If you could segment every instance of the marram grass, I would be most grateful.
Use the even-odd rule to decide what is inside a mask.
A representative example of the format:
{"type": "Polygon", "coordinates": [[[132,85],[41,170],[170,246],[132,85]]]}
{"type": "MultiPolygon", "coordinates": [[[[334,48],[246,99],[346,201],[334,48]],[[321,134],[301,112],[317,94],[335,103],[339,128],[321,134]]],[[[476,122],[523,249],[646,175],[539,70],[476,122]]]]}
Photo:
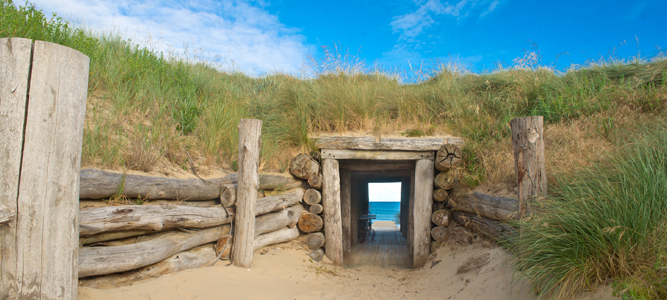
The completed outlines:
{"type": "Polygon", "coordinates": [[[515,271],[527,279],[530,285],[542,296],[557,299],[570,299],[583,290],[590,290],[610,279],[616,282],[615,287],[618,293],[628,295],[642,289],[648,290],[644,299],[667,299],[667,263],[664,259],[667,248],[667,128],[664,124],[628,144],[611,157],[573,175],[559,178],[559,185],[551,191],[551,196],[538,211],[529,219],[520,223],[522,230],[521,236],[514,237],[511,247],[516,253],[515,271]],[[627,289],[637,279],[644,284],[627,289]]]}

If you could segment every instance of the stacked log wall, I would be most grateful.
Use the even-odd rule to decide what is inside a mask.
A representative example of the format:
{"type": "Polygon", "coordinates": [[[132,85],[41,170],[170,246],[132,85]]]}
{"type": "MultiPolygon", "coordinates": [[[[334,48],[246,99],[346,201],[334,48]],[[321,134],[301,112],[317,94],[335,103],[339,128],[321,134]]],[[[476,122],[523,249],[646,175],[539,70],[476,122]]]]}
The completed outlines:
{"type": "MultiPolygon", "coordinates": [[[[81,173],[81,208],[79,214],[80,239],[79,275],[84,285],[95,286],[104,281],[121,284],[136,280],[213,264],[219,259],[228,259],[232,232],[229,226],[234,223],[237,177],[235,173],[224,177],[211,179],[181,179],[125,174],[85,168],[81,173]],[[112,205],[122,198],[127,204],[135,198],[143,205],[112,205]],[[224,256],[218,246],[227,248],[224,256]]],[[[254,251],[275,244],[294,240],[301,234],[297,228],[298,217],[308,209],[302,203],[304,194],[309,186],[305,180],[283,175],[259,175],[258,198],[255,205],[255,230],[254,251]]]]}

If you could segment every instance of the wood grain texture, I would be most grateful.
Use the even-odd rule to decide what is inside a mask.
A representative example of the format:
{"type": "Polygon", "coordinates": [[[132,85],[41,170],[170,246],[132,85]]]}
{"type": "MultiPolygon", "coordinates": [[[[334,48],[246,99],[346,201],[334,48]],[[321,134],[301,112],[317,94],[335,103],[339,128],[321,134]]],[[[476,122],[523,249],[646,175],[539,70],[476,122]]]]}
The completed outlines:
{"type": "MultiPolygon", "coordinates": [[[[177,231],[160,232],[144,236],[137,242],[121,243],[117,246],[97,247],[89,247],[81,248],[79,259],[80,269],[79,277],[108,274],[132,270],[156,263],[174,254],[203,244],[215,242],[222,237],[230,234],[230,225],[226,224],[219,226],[206,228],[201,230],[185,232],[177,231]]],[[[289,208],[258,217],[253,227],[253,231],[259,233],[257,237],[287,228],[296,222],[294,216],[304,209],[299,205],[295,205],[289,208]]],[[[256,244],[253,248],[258,249],[256,244]]]]}
{"type": "Polygon", "coordinates": [[[221,207],[200,207],[169,205],[130,205],[126,206],[113,206],[81,210],[79,214],[79,233],[82,238],[97,234],[103,233],[134,230],[161,231],[176,228],[205,228],[230,223],[234,216],[234,211],[230,209],[230,215],[221,207]]]}
{"type": "Polygon", "coordinates": [[[321,194],[318,190],[314,189],[308,189],[304,194],[303,199],[306,204],[311,205],[318,204],[320,203],[322,199],[322,195],[321,194]]]}
{"type": "Polygon", "coordinates": [[[304,209],[301,205],[294,205],[294,206],[275,212],[256,217],[255,228],[255,238],[260,235],[266,233],[272,232],[286,227],[295,227],[304,209]]]}
{"type": "Polygon", "coordinates": [[[389,161],[367,160],[351,160],[349,161],[339,161],[340,169],[344,169],[352,171],[384,171],[407,170],[414,170],[414,161],[389,161]]]}
{"type": "Polygon", "coordinates": [[[99,288],[109,283],[119,286],[125,286],[130,285],[134,282],[140,280],[158,277],[164,275],[177,272],[183,270],[197,268],[205,266],[214,261],[217,257],[212,244],[205,244],[173,255],[155,264],[140,268],[135,270],[107,275],[93,276],[80,279],[80,285],[84,287],[99,288]]]}
{"type": "Polygon", "coordinates": [[[293,228],[286,228],[282,229],[272,232],[263,234],[258,236],[254,240],[254,251],[255,251],[267,246],[290,241],[295,239],[299,237],[299,230],[295,227],[293,228]]]}
{"type": "Polygon", "coordinates": [[[124,239],[124,238],[140,236],[149,234],[154,233],[153,231],[143,230],[130,230],[126,231],[102,233],[87,237],[79,237],[79,245],[82,246],[102,242],[114,240],[124,239]]]}
{"type": "Polygon", "coordinates": [[[313,250],[319,249],[325,245],[325,237],[323,233],[321,232],[315,232],[317,233],[312,233],[307,236],[306,238],[306,242],[305,242],[308,248],[308,249],[313,250]]]}
{"type": "Polygon", "coordinates": [[[438,226],[445,226],[445,227],[449,225],[451,217],[451,214],[449,210],[444,209],[440,209],[433,212],[431,219],[434,224],[438,226]]]}
{"type": "Polygon", "coordinates": [[[340,184],[340,177],[338,161],[334,159],[322,159],[323,177],[323,188],[324,226],[326,241],[326,256],[335,264],[342,265],[343,261],[343,257],[341,207],[340,184]]]}
{"type": "Polygon", "coordinates": [[[221,203],[224,207],[230,207],[235,205],[236,203],[237,189],[237,185],[235,184],[225,184],[223,185],[222,185],[219,198],[221,203]]]}
{"type": "MultiPolygon", "coordinates": [[[[230,223],[235,211],[232,207],[227,209],[231,215],[230,217],[222,206],[206,207],[167,205],[130,205],[126,206],[112,206],[84,209],[79,212],[79,230],[82,237],[91,236],[91,238],[97,235],[112,232],[123,232],[140,230],[159,231],[175,228],[204,228],[230,223]]],[[[299,203],[303,195],[303,189],[296,189],[288,193],[257,199],[255,210],[255,215],[262,215],[272,212],[281,210],[299,203]]]]}
{"type": "Polygon", "coordinates": [[[350,170],[340,169],[340,185],[341,209],[342,227],[343,249],[344,253],[350,252],[352,247],[352,230],[351,205],[352,207],[351,198],[351,193],[350,170]]]}
{"type": "Polygon", "coordinates": [[[432,160],[418,160],[416,164],[415,173],[415,182],[413,212],[414,213],[413,222],[414,229],[413,252],[413,267],[417,268],[424,263],[430,252],[430,232],[431,226],[432,200],[434,172],[434,164],[432,160]]]}
{"type": "Polygon", "coordinates": [[[372,137],[335,137],[324,136],[315,138],[315,146],[321,149],[356,150],[393,150],[416,151],[438,150],[440,146],[451,141],[451,142],[462,145],[463,139],[459,138],[428,138],[382,138],[378,141],[372,137]]]}
{"type": "Polygon", "coordinates": [[[319,215],[320,214],[323,212],[323,206],[320,204],[315,204],[310,206],[309,211],[313,214],[319,215]]]}
{"type": "Polygon", "coordinates": [[[453,144],[445,144],[440,147],[437,152],[435,160],[435,168],[439,171],[447,171],[450,169],[455,167],[461,163],[463,157],[462,152],[459,147],[453,144]]]}
{"type": "Polygon", "coordinates": [[[17,38],[1,38],[0,43],[0,136],[2,140],[0,144],[0,204],[6,208],[8,213],[13,212],[12,216],[6,215],[7,221],[4,225],[0,225],[0,289],[1,293],[0,298],[8,297],[17,298],[19,291],[18,281],[21,273],[17,259],[18,250],[16,213],[18,209],[18,194],[20,167],[22,158],[23,136],[28,89],[28,80],[30,72],[32,40],[17,38]]]}
{"type": "MultiPolygon", "coordinates": [[[[204,181],[198,178],[188,179],[183,179],[149,176],[126,174],[121,194],[130,198],[139,198],[153,200],[183,200],[192,201],[218,199],[223,186],[229,184],[237,184],[238,174],[231,174],[225,177],[208,179],[204,181]]],[[[80,194],[81,199],[100,199],[112,197],[116,194],[122,181],[123,174],[95,169],[81,169],[80,194]]],[[[291,176],[260,174],[260,183],[258,189],[267,190],[287,190],[302,187],[304,182],[291,176]]]]}
{"type": "Polygon", "coordinates": [[[320,164],[309,155],[304,153],[299,154],[290,161],[289,170],[292,175],[296,177],[308,180],[312,176],[320,174],[320,164]]]}
{"type": "Polygon", "coordinates": [[[334,159],[338,160],[342,159],[367,160],[415,160],[428,159],[433,160],[436,154],[432,151],[384,151],[362,150],[322,150],[322,159],[334,159]]]}
{"type": "Polygon", "coordinates": [[[547,194],[547,177],[545,167],[544,145],[543,134],[543,116],[527,116],[529,117],[514,118],[510,123],[512,134],[512,140],[514,148],[515,168],[517,176],[518,188],[519,212],[521,219],[531,214],[532,201],[536,198],[547,194]]]}
{"type": "Polygon", "coordinates": [[[489,195],[475,191],[476,192],[456,195],[447,201],[449,205],[456,210],[477,214],[484,217],[496,220],[505,221],[516,219],[518,219],[518,200],[513,198],[499,196],[489,195]]]}
{"type": "Polygon", "coordinates": [[[236,267],[250,268],[252,264],[253,254],[254,253],[253,244],[255,236],[255,205],[257,198],[257,190],[259,186],[259,177],[258,172],[260,153],[260,145],[262,121],[254,119],[241,119],[239,125],[239,146],[237,198],[233,245],[231,261],[236,267]]]}
{"type": "Polygon", "coordinates": [[[306,233],[318,232],[322,230],[324,223],[323,219],[319,216],[315,214],[308,212],[303,212],[300,216],[298,222],[298,226],[300,230],[306,233]]]}
{"type": "Polygon", "coordinates": [[[16,278],[20,289],[18,293],[22,298],[63,299],[77,299],[77,280],[78,222],[77,217],[79,193],[78,189],[82,140],[87,91],[89,59],[78,51],[52,43],[36,41],[34,45],[25,127],[24,146],[18,195],[17,238],[17,264],[23,275],[16,278]]]}
{"type": "Polygon", "coordinates": [[[315,189],[321,189],[322,184],[322,180],[321,176],[316,174],[309,177],[307,181],[310,186],[315,189]]]}
{"type": "Polygon", "coordinates": [[[120,246],[98,247],[88,247],[80,249],[79,258],[79,277],[84,277],[122,272],[136,269],[156,263],[180,252],[205,244],[215,242],[222,236],[230,234],[230,225],[224,225],[191,232],[180,232],[176,231],[163,234],[156,238],[144,242],[133,244],[120,246]]]}

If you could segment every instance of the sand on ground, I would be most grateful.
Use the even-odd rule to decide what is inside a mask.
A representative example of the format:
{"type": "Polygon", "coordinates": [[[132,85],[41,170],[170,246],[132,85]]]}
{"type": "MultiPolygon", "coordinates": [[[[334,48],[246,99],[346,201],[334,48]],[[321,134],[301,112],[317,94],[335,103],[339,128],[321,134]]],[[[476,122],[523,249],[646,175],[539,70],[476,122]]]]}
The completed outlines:
{"type": "MultiPolygon", "coordinates": [[[[512,283],[512,273],[507,262],[508,254],[501,248],[486,242],[477,242],[472,245],[447,244],[440,247],[424,268],[413,270],[399,270],[368,267],[349,269],[332,265],[329,261],[313,262],[306,255],[307,251],[300,242],[294,241],[277,245],[255,252],[252,269],[248,269],[231,266],[228,261],[220,261],[213,266],[188,270],[138,282],[129,286],[106,289],[79,288],[79,300],[94,299],[102,300],[141,299],[153,300],[172,299],[332,299],[379,299],[383,300],[406,299],[461,299],[494,300],[512,299],[527,300],[537,299],[527,286],[512,283]],[[489,256],[489,262],[479,269],[456,275],[457,271],[470,257],[489,256]]],[[[601,287],[598,291],[585,293],[578,299],[585,300],[602,300],[619,299],[611,296],[611,287],[601,287]]],[[[376,221],[373,225],[379,227],[397,226],[391,222],[376,221]]]]}

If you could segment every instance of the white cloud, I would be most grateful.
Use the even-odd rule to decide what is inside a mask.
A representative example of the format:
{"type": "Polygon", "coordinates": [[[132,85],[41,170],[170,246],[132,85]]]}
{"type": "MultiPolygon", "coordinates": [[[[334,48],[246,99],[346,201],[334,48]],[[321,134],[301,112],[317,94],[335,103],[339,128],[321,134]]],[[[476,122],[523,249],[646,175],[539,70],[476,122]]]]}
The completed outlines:
{"type": "Polygon", "coordinates": [[[274,71],[296,73],[307,55],[312,53],[315,49],[305,44],[305,38],[296,30],[281,24],[277,17],[262,9],[262,4],[255,6],[243,1],[227,0],[220,1],[204,0],[190,1],[182,3],[172,0],[164,1],[108,0],[35,0],[36,6],[48,13],[55,12],[64,17],[82,23],[86,28],[107,32],[118,32],[125,37],[131,37],[143,41],[142,45],[153,47],[157,50],[167,52],[171,49],[182,53],[187,46],[189,55],[193,55],[192,49],[202,49],[206,53],[199,53],[208,57],[221,56],[228,62],[227,66],[251,74],[257,74],[274,71]]]}
{"type": "Polygon", "coordinates": [[[497,8],[500,3],[501,2],[497,1],[498,0],[494,1],[488,6],[487,10],[480,15],[480,17],[482,17],[492,12],[497,8]]]}
{"type": "MultiPolygon", "coordinates": [[[[394,33],[400,33],[399,40],[411,42],[424,31],[436,23],[434,16],[442,15],[454,17],[458,19],[466,18],[474,8],[487,4],[489,0],[461,0],[453,4],[448,2],[442,3],[438,0],[429,0],[422,4],[413,12],[399,16],[394,17],[394,20],[390,24],[394,33]]],[[[493,11],[498,5],[500,1],[493,1],[488,7],[486,11],[480,14],[481,17],[493,11]]]]}

